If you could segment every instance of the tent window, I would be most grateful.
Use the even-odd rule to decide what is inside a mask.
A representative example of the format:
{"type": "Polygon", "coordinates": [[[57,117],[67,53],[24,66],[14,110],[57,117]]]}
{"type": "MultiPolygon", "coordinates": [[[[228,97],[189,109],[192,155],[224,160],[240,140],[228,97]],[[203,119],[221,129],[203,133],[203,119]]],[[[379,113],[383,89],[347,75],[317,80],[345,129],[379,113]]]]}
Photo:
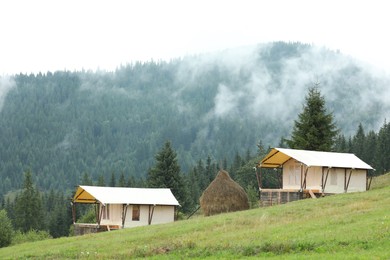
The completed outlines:
{"type": "Polygon", "coordinates": [[[105,205],[106,206],[102,205],[103,219],[109,219],[110,217],[110,215],[109,204],[105,205]]]}
{"type": "Polygon", "coordinates": [[[337,185],[337,174],[336,169],[332,168],[330,171],[330,185],[337,185]]]}
{"type": "Polygon", "coordinates": [[[140,206],[138,205],[133,205],[132,208],[132,220],[135,221],[139,221],[140,219],[140,206]]]}

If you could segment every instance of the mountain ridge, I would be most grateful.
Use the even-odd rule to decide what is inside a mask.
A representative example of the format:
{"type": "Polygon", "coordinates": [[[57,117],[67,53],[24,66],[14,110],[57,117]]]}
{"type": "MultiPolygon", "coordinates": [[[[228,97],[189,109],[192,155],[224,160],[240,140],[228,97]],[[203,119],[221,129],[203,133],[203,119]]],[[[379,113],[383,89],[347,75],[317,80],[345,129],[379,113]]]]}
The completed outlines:
{"type": "Polygon", "coordinates": [[[2,78],[0,83],[0,175],[4,180],[0,188],[3,193],[21,186],[23,171],[30,168],[38,180],[37,185],[45,189],[53,188],[68,189],[79,183],[84,173],[88,173],[96,180],[98,175],[124,172],[126,176],[145,177],[147,170],[154,164],[154,156],[166,140],[171,140],[177,153],[180,164],[185,172],[199,160],[210,156],[214,160],[233,160],[234,154],[255,153],[257,142],[276,147],[281,137],[287,137],[302,106],[307,88],[318,82],[329,111],[334,113],[336,122],[344,134],[351,135],[361,122],[367,130],[378,130],[390,111],[390,105],[387,101],[390,77],[376,72],[369,67],[337,52],[301,43],[274,42],[245,48],[227,50],[210,54],[190,56],[168,62],[138,62],[119,67],[115,72],[76,72],[62,71],[26,75],[22,74],[2,78]]]}

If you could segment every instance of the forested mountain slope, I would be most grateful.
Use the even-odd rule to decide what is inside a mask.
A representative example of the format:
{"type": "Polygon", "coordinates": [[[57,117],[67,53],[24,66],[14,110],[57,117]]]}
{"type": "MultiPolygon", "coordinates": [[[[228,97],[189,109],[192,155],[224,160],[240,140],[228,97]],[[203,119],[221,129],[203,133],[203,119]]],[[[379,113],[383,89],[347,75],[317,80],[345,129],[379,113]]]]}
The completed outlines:
{"type": "Polygon", "coordinates": [[[360,122],[368,129],[377,130],[389,114],[390,108],[388,89],[390,78],[361,63],[334,51],[303,44],[279,42],[183,58],[166,62],[155,62],[137,63],[121,66],[115,72],[91,71],[70,72],[63,71],[32,75],[22,74],[1,78],[0,89],[0,194],[20,187],[25,169],[31,169],[39,187],[68,189],[79,183],[83,173],[88,172],[95,180],[100,173],[106,175],[108,179],[112,172],[138,177],[145,176],[148,169],[154,163],[154,156],[166,140],[170,140],[177,152],[180,164],[185,171],[209,155],[215,160],[232,159],[236,153],[244,154],[248,150],[254,153],[260,140],[267,145],[277,145],[281,137],[289,136],[293,122],[302,106],[307,88],[315,83],[320,83],[319,87],[342,132],[348,135],[356,130],[360,122]]]}

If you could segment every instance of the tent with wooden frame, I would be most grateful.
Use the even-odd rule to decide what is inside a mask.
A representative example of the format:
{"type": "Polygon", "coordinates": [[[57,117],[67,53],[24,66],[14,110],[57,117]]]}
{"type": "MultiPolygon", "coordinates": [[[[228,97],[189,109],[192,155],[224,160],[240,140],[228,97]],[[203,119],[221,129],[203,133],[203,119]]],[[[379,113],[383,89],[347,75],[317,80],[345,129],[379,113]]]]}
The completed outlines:
{"type": "Polygon", "coordinates": [[[373,168],[353,154],[349,153],[342,153],[313,151],[279,148],[273,148],[257,165],[256,174],[260,191],[265,190],[261,187],[262,169],[266,168],[281,169],[282,186],[280,190],[286,190],[307,191],[311,193],[332,194],[359,191],[366,191],[369,187],[369,182],[367,178],[369,170],[373,170],[373,168]]]}
{"type": "Polygon", "coordinates": [[[175,208],[180,205],[169,188],[136,188],[114,187],[84,186],[79,186],[76,191],[72,199],[73,211],[73,221],[76,225],[75,205],[79,203],[86,204],[94,204],[97,223],[97,227],[104,226],[109,230],[112,228],[118,229],[123,228],[173,222],[175,218],[175,208]]]}

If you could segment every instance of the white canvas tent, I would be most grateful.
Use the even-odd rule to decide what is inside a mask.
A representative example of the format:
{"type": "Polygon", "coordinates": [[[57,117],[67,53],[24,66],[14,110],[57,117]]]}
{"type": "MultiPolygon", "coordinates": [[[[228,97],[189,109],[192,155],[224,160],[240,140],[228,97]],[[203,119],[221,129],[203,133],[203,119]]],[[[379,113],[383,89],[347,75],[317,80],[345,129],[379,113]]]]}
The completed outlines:
{"type": "MultiPolygon", "coordinates": [[[[78,203],[96,204],[96,217],[98,226],[105,225],[109,229],[112,227],[122,228],[172,222],[174,221],[175,209],[179,204],[169,188],[134,188],[112,187],[86,186],[79,186],[76,191],[72,201],[73,206],[78,203]]],[[[72,220],[75,222],[75,213],[72,220]]],[[[73,208],[75,212],[75,206],[73,208]]]]}
{"type": "MultiPolygon", "coordinates": [[[[260,169],[260,176],[257,177],[261,179],[261,168],[278,168],[282,169],[282,189],[295,189],[304,190],[302,189],[318,190],[322,193],[337,193],[355,191],[365,191],[367,184],[367,171],[373,168],[353,154],[347,153],[338,153],[300,150],[280,148],[273,148],[261,161],[258,165],[260,169]]],[[[259,181],[259,189],[260,188],[261,181],[259,181]]]]}

